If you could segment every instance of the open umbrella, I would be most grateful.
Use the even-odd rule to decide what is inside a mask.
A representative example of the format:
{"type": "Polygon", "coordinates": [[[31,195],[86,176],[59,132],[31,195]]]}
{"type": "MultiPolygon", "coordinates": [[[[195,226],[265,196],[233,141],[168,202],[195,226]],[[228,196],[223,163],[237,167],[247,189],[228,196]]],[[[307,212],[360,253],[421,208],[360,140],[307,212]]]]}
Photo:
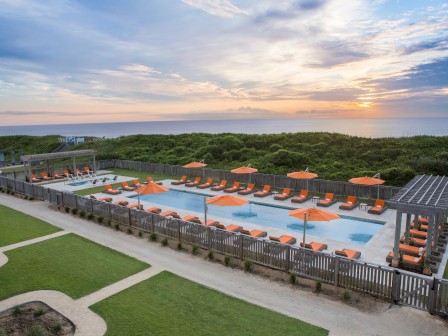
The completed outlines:
{"type": "MultiPolygon", "coordinates": [[[[231,173],[240,174],[251,174],[259,171],[258,170],[258,169],[250,167],[250,163],[248,166],[244,166],[231,170],[231,173]]],[[[249,181],[250,183],[250,179],[249,177],[249,181]]]]}
{"type": "Polygon", "coordinates": [[[198,162],[194,161],[190,163],[183,166],[183,168],[202,168],[208,165],[202,162],[198,162]]]}
{"type": "Polygon", "coordinates": [[[338,214],[329,212],[322,210],[314,208],[305,208],[301,209],[289,210],[288,215],[304,220],[303,241],[303,245],[305,245],[305,240],[307,221],[329,221],[341,218],[338,214]]]}
{"type": "Polygon", "coordinates": [[[307,181],[307,190],[308,188],[308,180],[311,179],[316,178],[318,175],[314,173],[309,172],[307,167],[305,171],[301,171],[289,173],[287,175],[288,177],[296,179],[306,179],[307,181]]]}
{"type": "Polygon", "coordinates": [[[149,194],[155,194],[169,191],[169,189],[165,187],[154,182],[150,182],[147,184],[142,185],[138,184],[137,188],[138,198],[138,208],[140,208],[140,195],[149,194]]]}
{"type": "Polygon", "coordinates": [[[378,185],[378,188],[377,197],[379,200],[379,185],[384,183],[385,181],[381,179],[380,178],[380,172],[372,177],[367,177],[369,176],[354,178],[350,179],[349,182],[360,185],[378,185]]]}
{"type": "Polygon", "coordinates": [[[209,198],[205,197],[204,200],[204,222],[207,223],[207,216],[208,204],[212,205],[223,206],[241,206],[246,204],[250,202],[246,198],[237,197],[229,195],[219,195],[217,196],[211,197],[209,198]]]}

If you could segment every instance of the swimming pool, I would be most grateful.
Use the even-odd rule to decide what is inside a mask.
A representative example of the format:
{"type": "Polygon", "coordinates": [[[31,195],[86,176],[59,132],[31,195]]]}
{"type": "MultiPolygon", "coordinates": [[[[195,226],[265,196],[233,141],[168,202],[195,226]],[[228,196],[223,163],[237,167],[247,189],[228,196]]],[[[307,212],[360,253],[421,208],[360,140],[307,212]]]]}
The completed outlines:
{"type": "Polygon", "coordinates": [[[90,181],[81,181],[77,182],[67,183],[67,185],[74,186],[78,186],[83,185],[88,183],[90,181]]]}
{"type": "MultiPolygon", "coordinates": [[[[303,232],[303,221],[288,215],[288,208],[251,203],[240,207],[225,207],[208,205],[208,218],[220,217],[229,219],[226,224],[230,224],[233,220],[237,220],[269,227],[294,231],[298,234],[303,232]]],[[[315,236],[363,245],[369,241],[379,229],[383,227],[383,222],[352,218],[341,216],[341,218],[330,222],[307,222],[307,234],[315,236]]],[[[156,194],[140,195],[141,200],[161,205],[169,208],[171,207],[204,213],[204,195],[189,192],[174,190],[169,190],[168,192],[156,194]]]]}

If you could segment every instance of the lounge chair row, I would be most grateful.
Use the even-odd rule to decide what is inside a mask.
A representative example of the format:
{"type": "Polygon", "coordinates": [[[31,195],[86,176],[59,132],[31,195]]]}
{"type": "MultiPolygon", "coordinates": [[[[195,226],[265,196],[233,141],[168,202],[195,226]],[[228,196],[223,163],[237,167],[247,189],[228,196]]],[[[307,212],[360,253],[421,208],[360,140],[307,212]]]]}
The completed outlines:
{"type": "MultiPolygon", "coordinates": [[[[135,191],[140,183],[139,180],[133,180],[132,183],[134,184],[130,185],[125,181],[121,182],[121,189],[124,191],[135,191]]],[[[105,190],[102,192],[113,195],[117,195],[122,193],[122,191],[118,189],[114,189],[110,184],[106,185],[105,186],[105,190]]],[[[146,183],[155,183],[160,185],[163,183],[161,182],[157,182],[153,180],[151,176],[147,176],[147,182],[143,182],[146,183]]]]}
{"type": "Polygon", "coordinates": [[[31,177],[31,182],[34,183],[56,179],[62,179],[67,178],[71,175],[85,175],[93,173],[93,170],[87,166],[85,166],[82,171],[80,169],[76,169],[76,171],[74,174],[70,171],[68,169],[64,169],[62,174],[61,174],[56,170],[53,171],[53,175],[49,176],[46,172],[41,172],[41,176],[39,177],[35,177],[37,176],[33,173],[31,177]]]}

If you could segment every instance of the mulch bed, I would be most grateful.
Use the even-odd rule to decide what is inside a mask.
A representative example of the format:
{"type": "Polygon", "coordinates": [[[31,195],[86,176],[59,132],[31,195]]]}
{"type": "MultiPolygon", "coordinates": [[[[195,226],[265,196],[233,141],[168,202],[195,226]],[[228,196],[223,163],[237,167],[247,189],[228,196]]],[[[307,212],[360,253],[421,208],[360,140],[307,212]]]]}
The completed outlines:
{"type": "Polygon", "coordinates": [[[61,314],[42,302],[35,301],[16,306],[16,307],[0,312],[0,335],[15,336],[41,335],[52,336],[70,336],[75,334],[75,327],[73,323],[61,314]]]}

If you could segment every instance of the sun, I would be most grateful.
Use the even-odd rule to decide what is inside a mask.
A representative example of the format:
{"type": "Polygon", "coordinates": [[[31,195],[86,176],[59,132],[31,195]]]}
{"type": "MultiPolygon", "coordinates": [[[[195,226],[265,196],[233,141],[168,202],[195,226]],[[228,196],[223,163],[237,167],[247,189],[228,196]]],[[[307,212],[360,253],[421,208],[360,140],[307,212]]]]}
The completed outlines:
{"type": "Polygon", "coordinates": [[[360,102],[356,104],[358,106],[356,107],[363,108],[371,108],[373,107],[373,103],[371,102],[360,102]]]}

